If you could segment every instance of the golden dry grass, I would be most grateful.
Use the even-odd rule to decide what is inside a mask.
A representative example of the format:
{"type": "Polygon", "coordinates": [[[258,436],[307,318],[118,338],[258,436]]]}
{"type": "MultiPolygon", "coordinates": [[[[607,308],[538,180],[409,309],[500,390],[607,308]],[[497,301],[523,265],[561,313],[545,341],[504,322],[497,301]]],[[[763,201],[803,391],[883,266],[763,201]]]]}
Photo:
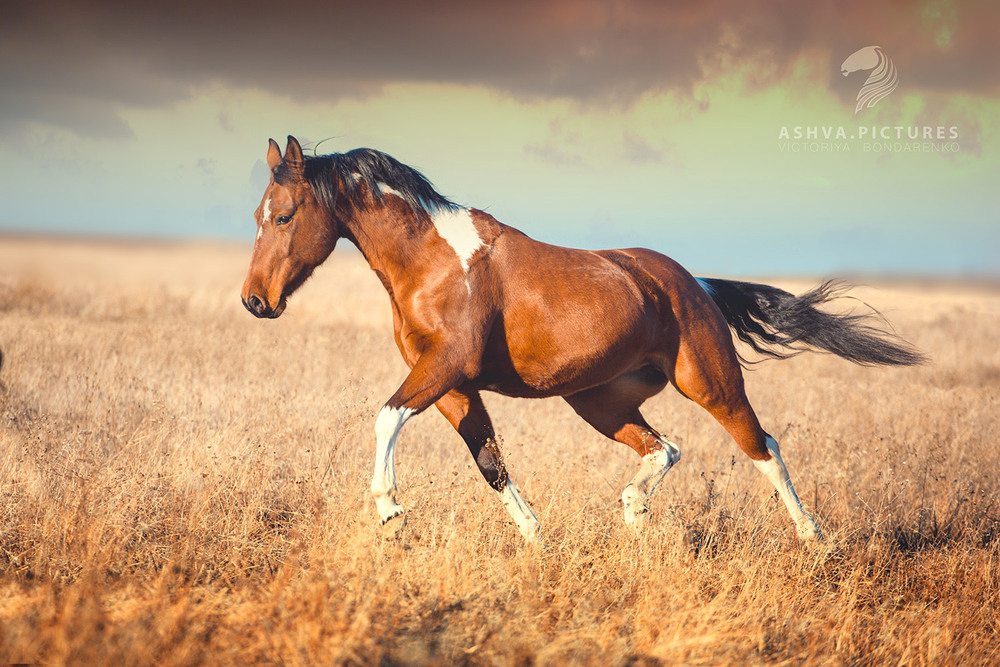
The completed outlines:
{"type": "Polygon", "coordinates": [[[396,540],[381,537],[367,495],[376,411],[406,373],[392,342],[387,299],[358,256],[340,250],[296,296],[281,320],[261,322],[244,313],[237,297],[250,249],[220,245],[90,243],[1,238],[0,248],[0,661],[87,664],[281,663],[286,664],[774,664],[997,664],[1000,597],[1000,459],[1000,289],[979,285],[891,285],[857,290],[934,359],[917,369],[865,369],[819,354],[763,364],[747,374],[749,393],[766,427],[779,438],[798,490],[830,538],[827,551],[803,549],[772,490],[708,416],[670,390],[646,404],[649,419],[682,445],[683,458],[654,495],[651,530],[635,539],[620,524],[619,493],[639,462],[632,452],[593,433],[560,400],[519,401],[487,396],[513,476],[543,522],[544,550],[527,548],[446,422],[433,411],[410,422],[402,434],[396,464],[409,524],[396,540]]]}

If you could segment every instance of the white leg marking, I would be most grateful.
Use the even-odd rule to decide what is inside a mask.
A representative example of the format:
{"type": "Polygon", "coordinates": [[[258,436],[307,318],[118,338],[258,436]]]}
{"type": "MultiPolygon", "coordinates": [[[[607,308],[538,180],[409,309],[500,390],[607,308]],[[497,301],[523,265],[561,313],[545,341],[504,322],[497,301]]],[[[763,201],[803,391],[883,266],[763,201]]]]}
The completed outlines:
{"type": "Polygon", "coordinates": [[[536,543],[540,529],[540,524],[530,508],[520,495],[514,483],[508,479],[504,489],[498,493],[503,504],[512,517],[525,540],[529,543],[536,543]]]}
{"type": "Polygon", "coordinates": [[[680,460],[681,453],[675,444],[664,439],[660,439],[663,449],[652,452],[643,457],[642,463],[638,471],[622,492],[623,511],[625,523],[637,529],[644,527],[648,520],[648,499],[669,469],[680,460]]]}
{"type": "Polygon", "coordinates": [[[774,486],[785,505],[795,524],[799,537],[804,540],[817,540],[822,539],[822,532],[810,516],[804,511],[790,479],[787,469],[781,457],[777,441],[772,436],[767,436],[766,443],[767,448],[772,458],[765,461],[754,461],[755,466],[763,473],[774,486]]]}
{"type": "Polygon", "coordinates": [[[467,274],[471,258],[484,245],[474,224],[468,209],[457,207],[453,209],[447,208],[440,208],[433,213],[432,220],[439,235],[456,253],[461,263],[463,269],[467,274]]]}
{"type": "Polygon", "coordinates": [[[371,488],[377,511],[383,523],[403,513],[403,508],[395,502],[396,482],[394,467],[394,452],[397,436],[403,424],[414,412],[407,408],[393,408],[386,406],[380,410],[375,423],[377,446],[371,488]]]}

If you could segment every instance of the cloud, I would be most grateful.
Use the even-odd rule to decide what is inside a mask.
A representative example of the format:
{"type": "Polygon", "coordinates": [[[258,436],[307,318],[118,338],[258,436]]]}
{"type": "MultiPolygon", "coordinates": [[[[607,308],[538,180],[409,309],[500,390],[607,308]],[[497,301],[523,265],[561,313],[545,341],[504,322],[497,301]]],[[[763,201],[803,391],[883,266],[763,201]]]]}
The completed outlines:
{"type": "Polygon", "coordinates": [[[553,141],[549,140],[542,143],[529,144],[524,147],[525,154],[546,163],[559,166],[579,166],[584,164],[582,156],[578,153],[568,151],[557,146],[553,141]]]}
{"type": "Polygon", "coordinates": [[[213,158],[203,157],[197,160],[195,164],[195,169],[200,171],[207,176],[211,176],[215,173],[217,165],[217,160],[213,158]]]}
{"type": "Polygon", "coordinates": [[[329,99],[370,94],[393,82],[418,82],[478,85],[523,99],[567,98],[598,105],[628,105],[648,91],[675,91],[685,95],[706,78],[739,68],[752,87],[779,83],[804,54],[838,60],[860,47],[878,43],[891,53],[907,85],[924,90],[995,95],[1000,83],[1000,41],[994,38],[1000,19],[1000,4],[989,0],[924,0],[920,2],[713,0],[697,3],[665,3],[643,0],[612,2],[592,0],[513,0],[497,4],[449,0],[432,4],[381,0],[315,3],[291,0],[278,4],[256,0],[212,2],[182,0],[135,3],[112,0],[36,1],[7,7],[0,29],[0,131],[12,131],[33,120],[99,136],[129,136],[118,109],[167,105],[206,85],[254,88],[290,98],[329,99]]]}
{"type": "Polygon", "coordinates": [[[622,146],[625,159],[633,164],[656,163],[662,163],[664,158],[665,151],[661,148],[656,148],[645,139],[632,131],[625,131],[622,138],[622,146]]]}

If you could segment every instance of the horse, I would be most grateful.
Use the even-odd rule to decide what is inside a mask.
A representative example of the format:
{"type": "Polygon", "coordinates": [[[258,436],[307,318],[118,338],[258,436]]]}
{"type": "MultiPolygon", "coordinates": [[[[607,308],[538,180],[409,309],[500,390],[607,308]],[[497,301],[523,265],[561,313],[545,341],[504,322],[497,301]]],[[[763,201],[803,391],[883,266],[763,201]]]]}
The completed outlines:
{"type": "Polygon", "coordinates": [[[696,278],[671,258],[650,249],[580,250],[539,242],[479,209],[460,206],[439,193],[422,174],[385,153],[365,147],[332,155],[304,155],[299,141],[289,135],[285,151],[271,138],[266,157],[271,177],[254,215],[258,231],[240,298],[248,311],[258,318],[277,318],[286,310],[287,301],[344,238],[358,248],[389,294],[396,344],[410,372],[378,413],[374,424],[376,447],[370,491],[384,531],[398,529],[406,518],[397,498],[394,452],[401,427],[433,404],[464,440],[483,478],[492,487],[526,541],[537,542],[541,525],[509,476],[481,391],[523,398],[561,397],[596,431],[635,450],[642,462],[621,494],[624,524],[640,531],[649,523],[649,497],[681,456],[680,448],[647,423],[639,407],[670,384],[713,416],[778,492],[802,541],[821,541],[823,532],[799,501],[776,439],[763,429],[745,393],[742,366],[747,360],[736,351],[732,333],[762,355],[781,359],[809,348],[829,352],[863,365],[912,365],[922,362],[922,354],[887,330],[874,314],[833,314],[817,308],[842,292],[842,287],[828,282],[800,296],[767,285],[714,278],[696,278]]]}

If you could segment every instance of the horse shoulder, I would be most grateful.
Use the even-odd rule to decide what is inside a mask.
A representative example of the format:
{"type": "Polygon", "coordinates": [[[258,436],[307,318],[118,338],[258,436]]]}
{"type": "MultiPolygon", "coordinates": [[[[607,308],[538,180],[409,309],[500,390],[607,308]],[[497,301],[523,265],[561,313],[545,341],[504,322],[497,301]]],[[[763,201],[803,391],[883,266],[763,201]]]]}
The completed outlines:
{"type": "Polygon", "coordinates": [[[458,367],[469,379],[478,374],[495,309],[491,310],[488,296],[490,280],[479,280],[485,267],[476,262],[473,269],[475,277],[469,276],[447,263],[427,267],[405,284],[397,286],[393,299],[397,343],[404,358],[411,367],[424,354],[433,354],[441,358],[441,364],[458,367]]]}

